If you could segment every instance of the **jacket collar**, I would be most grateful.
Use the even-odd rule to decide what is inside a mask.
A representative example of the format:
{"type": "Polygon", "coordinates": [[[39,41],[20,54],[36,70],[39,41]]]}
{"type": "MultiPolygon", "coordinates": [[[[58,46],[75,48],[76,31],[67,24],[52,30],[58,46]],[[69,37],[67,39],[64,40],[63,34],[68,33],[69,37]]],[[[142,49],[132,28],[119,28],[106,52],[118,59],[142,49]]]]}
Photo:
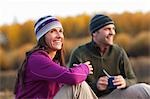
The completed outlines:
{"type": "Polygon", "coordinates": [[[90,51],[92,53],[96,55],[103,56],[107,56],[108,55],[110,51],[112,46],[111,46],[107,48],[105,53],[102,55],[101,55],[99,46],[92,40],[92,41],[87,44],[86,46],[90,51]]]}

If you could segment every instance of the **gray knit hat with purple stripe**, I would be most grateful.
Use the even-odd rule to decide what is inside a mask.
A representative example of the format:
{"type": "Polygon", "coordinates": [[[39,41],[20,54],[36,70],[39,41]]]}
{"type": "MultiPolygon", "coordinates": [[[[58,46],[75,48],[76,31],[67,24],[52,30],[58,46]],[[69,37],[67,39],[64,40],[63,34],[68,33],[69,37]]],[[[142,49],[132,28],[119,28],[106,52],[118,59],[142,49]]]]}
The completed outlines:
{"type": "Polygon", "coordinates": [[[37,41],[39,41],[40,38],[44,35],[50,30],[57,27],[63,28],[62,25],[56,17],[50,16],[46,16],[41,18],[35,23],[34,30],[34,31],[36,34],[37,41]]]}
{"type": "Polygon", "coordinates": [[[90,20],[90,24],[89,28],[90,26],[90,32],[92,33],[96,33],[94,32],[105,26],[109,24],[114,24],[114,23],[111,18],[105,15],[99,14],[96,15],[90,20]]]}

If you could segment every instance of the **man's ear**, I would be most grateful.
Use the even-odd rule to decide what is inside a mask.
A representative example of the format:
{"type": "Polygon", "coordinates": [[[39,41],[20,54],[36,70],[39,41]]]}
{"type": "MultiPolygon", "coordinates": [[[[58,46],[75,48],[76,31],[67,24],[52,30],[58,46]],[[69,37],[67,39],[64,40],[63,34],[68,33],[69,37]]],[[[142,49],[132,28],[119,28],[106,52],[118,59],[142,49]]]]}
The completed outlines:
{"type": "Polygon", "coordinates": [[[95,35],[96,37],[96,32],[92,33],[93,38],[95,35]]]}

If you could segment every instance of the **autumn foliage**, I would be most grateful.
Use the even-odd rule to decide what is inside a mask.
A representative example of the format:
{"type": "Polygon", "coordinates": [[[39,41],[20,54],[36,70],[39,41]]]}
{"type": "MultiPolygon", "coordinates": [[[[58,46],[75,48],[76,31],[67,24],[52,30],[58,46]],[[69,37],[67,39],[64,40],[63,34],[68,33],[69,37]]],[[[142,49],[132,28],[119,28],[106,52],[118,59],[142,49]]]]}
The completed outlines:
{"type": "MultiPolygon", "coordinates": [[[[144,13],[138,12],[134,13],[125,12],[121,14],[106,14],[110,16],[111,16],[114,21],[115,21],[117,34],[115,38],[115,42],[119,44],[121,46],[127,51],[129,56],[149,56],[150,54],[149,48],[150,42],[150,12],[146,13],[144,13]]],[[[25,52],[29,50],[35,45],[36,41],[34,33],[34,27],[35,20],[29,20],[22,24],[18,23],[8,24],[0,26],[0,70],[15,69],[17,68],[23,59],[24,55],[25,52]]],[[[74,48],[81,44],[88,42],[90,39],[89,26],[89,22],[92,15],[83,14],[78,16],[70,17],[58,17],[63,25],[64,28],[65,42],[66,61],[67,63],[70,54],[73,49],[74,48]]]]}

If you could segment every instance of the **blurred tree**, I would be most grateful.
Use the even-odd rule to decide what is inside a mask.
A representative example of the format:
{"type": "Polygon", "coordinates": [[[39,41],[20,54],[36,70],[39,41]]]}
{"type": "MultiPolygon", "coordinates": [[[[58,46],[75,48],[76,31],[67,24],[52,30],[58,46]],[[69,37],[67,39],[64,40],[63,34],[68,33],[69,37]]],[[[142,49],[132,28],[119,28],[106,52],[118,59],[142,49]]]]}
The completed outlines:
{"type": "MultiPolygon", "coordinates": [[[[127,50],[131,56],[133,56],[150,55],[150,40],[149,42],[150,36],[150,12],[144,13],[138,12],[134,13],[124,12],[125,13],[117,14],[109,14],[115,22],[117,30],[118,35],[116,36],[115,41],[116,42],[127,50]],[[145,31],[144,33],[142,32],[145,31]]],[[[1,55],[5,55],[6,56],[2,58],[5,59],[0,62],[5,65],[6,65],[6,67],[10,66],[10,64],[13,66],[12,64],[18,64],[18,58],[18,52],[21,53],[24,51],[19,51],[20,49],[18,48],[23,47],[24,47],[24,44],[29,43],[35,43],[34,27],[33,28],[34,22],[31,20],[29,20],[22,24],[18,24],[17,22],[13,23],[14,24],[0,26],[0,31],[3,36],[6,37],[7,41],[8,42],[4,45],[6,46],[1,46],[1,55]]],[[[80,15],[72,17],[64,17],[66,18],[59,17],[60,20],[63,25],[64,29],[64,33],[67,40],[65,46],[66,51],[67,49],[67,57],[68,57],[70,52],[74,47],[83,43],[87,36],[89,38],[90,33],[89,32],[89,21],[91,17],[91,16],[84,13],[80,15]]],[[[19,55],[20,58],[22,56],[20,55],[19,55]]]]}
{"type": "Polygon", "coordinates": [[[9,48],[8,39],[7,34],[8,26],[6,25],[2,25],[4,26],[0,26],[0,31],[1,35],[2,35],[5,37],[6,41],[5,43],[7,44],[4,44],[4,46],[2,45],[1,47],[6,50],[9,48]]]}
{"type": "Polygon", "coordinates": [[[127,51],[129,50],[131,44],[132,38],[128,33],[119,33],[121,34],[117,34],[115,38],[115,43],[116,43],[122,47],[127,51]]]}
{"type": "Polygon", "coordinates": [[[150,31],[150,11],[149,13],[145,13],[142,18],[141,20],[143,20],[142,23],[141,27],[143,31],[150,31]]]}
{"type": "Polygon", "coordinates": [[[20,45],[27,43],[32,43],[36,41],[34,30],[34,26],[33,28],[34,24],[34,22],[30,20],[26,21],[21,27],[21,34],[19,35],[20,37],[19,36],[20,40],[20,45]]]}
{"type": "Polygon", "coordinates": [[[0,47],[4,49],[8,48],[7,47],[7,39],[4,33],[0,32],[0,47]]]}
{"type": "Polygon", "coordinates": [[[72,35],[70,34],[74,32],[72,31],[74,27],[74,21],[72,17],[68,17],[66,18],[62,18],[61,21],[62,24],[64,29],[64,34],[66,38],[71,37],[70,35],[72,35]]]}
{"type": "Polygon", "coordinates": [[[139,12],[133,13],[125,12],[121,14],[111,14],[112,17],[115,22],[117,28],[117,32],[120,33],[122,32],[129,33],[134,36],[143,31],[150,31],[150,12],[146,13],[139,12]]]}
{"type": "Polygon", "coordinates": [[[136,57],[139,56],[150,56],[150,31],[149,33],[145,32],[143,32],[141,33],[135,37],[134,36],[134,40],[133,38],[131,44],[129,51],[129,55],[132,56],[136,57]]]}
{"type": "Polygon", "coordinates": [[[6,35],[7,35],[9,45],[9,49],[11,49],[11,50],[18,47],[20,44],[20,38],[19,37],[21,36],[19,36],[21,33],[21,25],[16,23],[17,24],[15,24],[8,26],[6,35]]]}
{"type": "Polygon", "coordinates": [[[66,38],[78,38],[81,37],[79,38],[86,36],[90,35],[89,34],[88,31],[88,27],[89,21],[88,23],[90,16],[86,14],[81,14],[83,15],[80,15],[73,17],[60,18],[61,21],[63,25],[64,29],[64,33],[66,38]]]}
{"type": "Polygon", "coordinates": [[[86,14],[83,14],[78,16],[74,19],[76,20],[75,23],[74,34],[75,32],[74,36],[72,34],[72,37],[76,37],[79,38],[79,37],[82,38],[82,37],[89,36],[89,32],[88,29],[89,25],[89,21],[90,17],[86,14]]]}

